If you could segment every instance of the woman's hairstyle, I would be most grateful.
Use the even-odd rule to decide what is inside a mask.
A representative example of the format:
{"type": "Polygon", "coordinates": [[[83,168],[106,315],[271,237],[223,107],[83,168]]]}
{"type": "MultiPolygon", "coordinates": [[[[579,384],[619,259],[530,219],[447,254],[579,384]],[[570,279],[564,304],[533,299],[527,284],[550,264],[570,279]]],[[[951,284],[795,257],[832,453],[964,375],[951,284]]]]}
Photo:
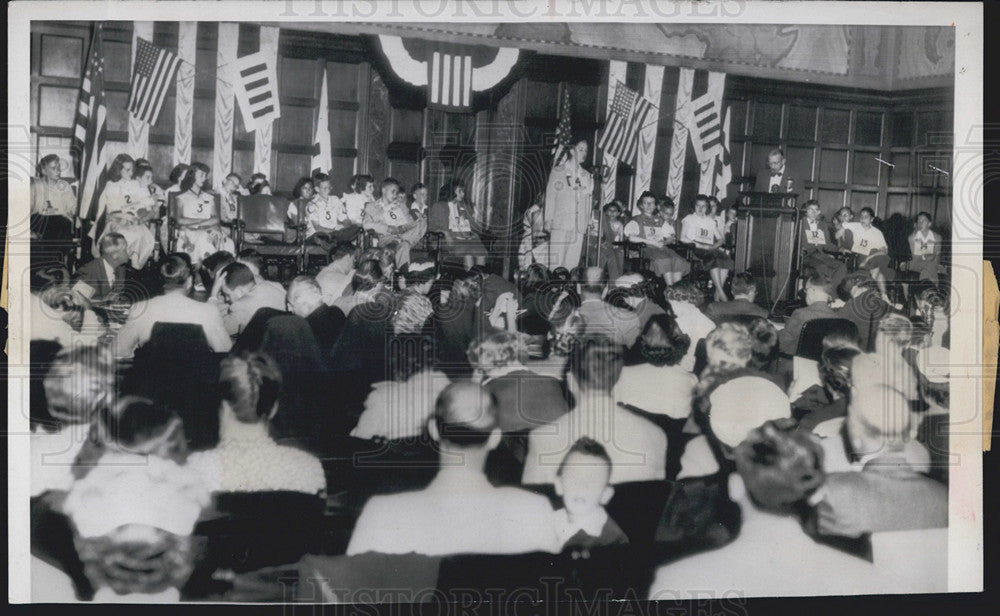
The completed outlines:
{"type": "Polygon", "coordinates": [[[151,165],[147,162],[136,162],[133,174],[134,178],[140,178],[147,172],[155,174],[154,170],[151,165]]]}
{"type": "Polygon", "coordinates": [[[387,177],[382,180],[380,187],[380,191],[384,191],[386,187],[391,185],[396,187],[398,192],[402,190],[402,186],[400,182],[394,178],[390,177],[387,177]]]}
{"type": "Polygon", "coordinates": [[[676,365],[686,354],[691,344],[690,337],[681,331],[674,318],[664,314],[654,314],[647,322],[638,340],[639,353],[644,360],[651,365],[659,367],[676,365]]]}
{"type": "Polygon", "coordinates": [[[269,418],[275,408],[281,391],[282,375],[278,364],[265,353],[245,352],[235,356],[228,357],[221,362],[219,383],[221,399],[230,405],[238,421],[249,424],[253,424],[269,418]]]}
{"type": "Polygon", "coordinates": [[[441,440],[463,448],[468,447],[479,448],[486,444],[497,425],[496,417],[498,404],[495,394],[469,381],[458,381],[445,388],[436,401],[434,418],[441,440]]]}
{"type": "Polygon", "coordinates": [[[374,184],[374,178],[368,174],[358,174],[353,176],[349,183],[349,187],[354,194],[361,194],[369,183],[374,184]]]}
{"type": "Polygon", "coordinates": [[[187,457],[187,443],[180,418],[166,406],[146,398],[135,396],[125,396],[118,399],[116,403],[100,406],[92,429],[93,441],[101,450],[144,455],[153,455],[183,464],[187,457]]]}
{"type": "Polygon", "coordinates": [[[120,181],[122,178],[121,172],[123,167],[126,163],[130,163],[134,165],[134,159],[127,154],[121,153],[116,156],[109,167],[108,172],[108,181],[115,182],[120,181]]]}
{"type": "Polygon", "coordinates": [[[622,203],[618,199],[614,199],[603,206],[602,210],[605,214],[612,208],[618,208],[621,213],[625,209],[622,203]]]}
{"type": "Polygon", "coordinates": [[[523,296],[537,291],[549,282],[549,273],[545,266],[538,263],[532,263],[519,273],[518,287],[523,296]]]}
{"type": "Polygon", "coordinates": [[[805,500],[826,481],[823,466],[823,450],[809,433],[796,430],[796,422],[789,420],[768,421],[748,434],[747,438],[734,449],[735,464],[752,500],[762,507],[773,510],[784,510],[805,500]]]}
{"type": "Polygon", "coordinates": [[[849,207],[845,206],[838,210],[836,214],[836,218],[839,219],[843,213],[847,212],[847,213],[851,214],[852,219],[854,215],[854,214],[853,210],[849,207]]]}
{"type": "Polygon", "coordinates": [[[201,171],[207,175],[211,172],[208,166],[199,162],[192,162],[187,173],[181,183],[180,187],[182,192],[186,192],[192,188],[196,180],[196,171],[201,171]]]}
{"type": "Polygon", "coordinates": [[[192,277],[192,267],[189,256],[185,253],[172,253],[165,258],[160,268],[160,272],[163,279],[164,290],[173,290],[185,288],[192,277]]]}
{"type": "Polygon", "coordinates": [[[62,425],[85,424],[90,422],[99,405],[113,394],[115,385],[115,363],[110,354],[95,346],[88,346],[65,349],[57,354],[43,380],[43,386],[50,416],[62,425]]]}
{"type": "Polygon", "coordinates": [[[822,384],[827,390],[846,397],[850,392],[852,381],[852,362],[862,352],[857,347],[844,345],[845,346],[834,346],[824,349],[820,358],[818,369],[822,384]]]}
{"type": "Polygon", "coordinates": [[[60,157],[55,153],[44,156],[37,164],[36,172],[38,177],[43,177],[42,170],[54,161],[60,161],[60,157]]]}
{"type": "Polygon", "coordinates": [[[332,181],[329,175],[320,171],[316,171],[311,177],[311,179],[315,185],[317,185],[322,182],[327,181],[332,181]]]}
{"type": "Polygon", "coordinates": [[[859,216],[866,213],[868,214],[873,218],[875,217],[875,213],[873,209],[869,207],[864,207],[859,211],[859,216]]]}
{"type": "Polygon", "coordinates": [[[476,271],[464,272],[454,281],[449,298],[449,303],[456,304],[460,302],[467,302],[474,303],[480,300],[482,296],[482,286],[483,282],[482,275],[476,271]]]}
{"type": "Polygon", "coordinates": [[[382,267],[379,261],[374,259],[367,259],[358,264],[354,272],[351,282],[351,287],[354,293],[370,291],[376,288],[380,283],[384,282],[384,275],[382,267]]]}
{"type": "Polygon", "coordinates": [[[653,191],[649,190],[644,190],[640,195],[636,202],[637,205],[642,203],[646,198],[652,199],[654,207],[656,206],[656,195],[653,191]]]}
{"type": "Polygon", "coordinates": [[[304,177],[298,180],[295,185],[293,189],[293,198],[298,199],[302,197],[302,191],[306,185],[314,186],[314,178],[304,177]]]}
{"type": "Polygon", "coordinates": [[[189,165],[181,163],[175,166],[171,171],[168,178],[172,185],[178,185],[184,178],[187,174],[189,169],[189,165]]]}
{"type": "Polygon", "coordinates": [[[420,182],[416,182],[418,183],[413,184],[408,193],[411,198],[412,199],[419,190],[426,188],[426,185],[420,182]]]}
{"type": "Polygon", "coordinates": [[[810,199],[803,203],[801,208],[801,212],[804,213],[811,207],[814,206],[820,209],[820,204],[818,200],[814,199],[810,199]]]}
{"type": "Polygon", "coordinates": [[[778,330],[764,317],[755,317],[747,323],[747,328],[751,337],[752,343],[751,356],[748,366],[764,371],[778,356],[778,330]]]}
{"type": "Polygon", "coordinates": [[[391,319],[394,334],[415,334],[420,332],[433,312],[433,307],[430,300],[422,294],[415,291],[404,291],[400,297],[397,308],[393,314],[391,319]]]}
{"type": "Polygon", "coordinates": [[[570,354],[567,369],[567,374],[572,374],[581,388],[586,391],[611,392],[619,379],[624,363],[623,348],[607,336],[596,335],[585,337],[579,340],[574,351],[570,354]]]}
{"type": "Polygon", "coordinates": [[[672,285],[665,290],[664,295],[668,301],[680,301],[689,303],[697,306],[701,305],[704,300],[704,294],[695,284],[687,281],[681,281],[672,285]]]}
{"type": "Polygon", "coordinates": [[[709,367],[717,369],[738,369],[746,367],[752,358],[754,341],[747,327],[740,324],[727,322],[719,325],[706,336],[706,354],[709,367]]]}
{"type": "Polygon", "coordinates": [[[905,316],[893,313],[889,313],[878,322],[877,328],[877,332],[884,335],[891,341],[898,346],[906,346],[912,343],[913,335],[913,327],[909,318],[905,316]]]}
{"type": "Polygon", "coordinates": [[[499,331],[476,340],[470,344],[467,355],[471,365],[486,371],[495,368],[501,368],[518,363],[525,363],[528,358],[528,347],[524,336],[515,332],[499,331]]]}

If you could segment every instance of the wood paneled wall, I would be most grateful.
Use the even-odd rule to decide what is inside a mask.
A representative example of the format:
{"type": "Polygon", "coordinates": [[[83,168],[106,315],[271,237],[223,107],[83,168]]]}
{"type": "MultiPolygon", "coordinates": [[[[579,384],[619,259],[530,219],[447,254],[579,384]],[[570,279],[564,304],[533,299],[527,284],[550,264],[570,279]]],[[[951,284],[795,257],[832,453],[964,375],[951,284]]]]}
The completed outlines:
{"type": "MultiPolygon", "coordinates": [[[[281,30],[278,68],[282,113],[274,132],[271,177],[276,188],[287,191],[308,171],[322,72],[327,71],[335,191],[343,192],[352,173],[368,172],[379,180],[391,174],[408,188],[418,180],[427,184],[433,201],[442,185],[456,176],[463,181],[494,229],[510,228],[545,189],[562,93],[570,94],[572,131],[591,141],[591,161],[607,102],[607,62],[537,54],[527,59],[523,78],[488,110],[472,115],[409,108],[395,99],[371,59],[367,40],[362,37],[281,30]]],[[[950,227],[951,189],[948,176],[930,170],[929,165],[951,172],[952,90],[946,89],[884,93],[730,76],[725,97],[732,110],[731,135],[734,177],[752,176],[764,168],[768,150],[783,147],[804,197],[819,199],[827,216],[843,205],[873,208],[881,216],[929,211],[942,229],[950,227]],[[896,166],[890,167],[875,160],[876,156],[896,166]]],[[[31,130],[39,158],[54,151],[69,161],[69,141],[90,28],[86,23],[37,23],[32,25],[31,130]]],[[[192,159],[212,162],[218,24],[198,23],[192,159]]],[[[105,33],[109,143],[114,154],[126,147],[131,22],[112,22],[105,33]]],[[[665,70],[651,190],[665,192],[679,68],[665,70]]],[[[174,93],[171,87],[157,125],[150,128],[149,158],[162,182],[172,167],[174,128],[174,93]]],[[[246,131],[237,108],[233,146],[233,169],[245,177],[252,173],[254,138],[246,131]]],[[[685,169],[682,211],[687,209],[698,185],[698,164],[689,150],[685,169]]],[[[178,23],[154,23],[154,44],[176,50],[178,23]]],[[[238,54],[257,51],[259,26],[240,24],[238,54]]],[[[618,170],[617,197],[630,202],[631,168],[621,165],[618,170]]],[[[625,82],[639,90],[644,66],[630,62],[625,82]]]]}

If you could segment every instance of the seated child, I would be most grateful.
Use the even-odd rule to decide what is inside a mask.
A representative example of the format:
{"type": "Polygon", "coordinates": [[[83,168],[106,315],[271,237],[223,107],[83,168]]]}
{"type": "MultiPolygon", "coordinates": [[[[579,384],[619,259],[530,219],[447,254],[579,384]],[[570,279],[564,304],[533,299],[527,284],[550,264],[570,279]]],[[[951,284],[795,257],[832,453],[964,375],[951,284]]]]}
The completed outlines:
{"type": "Polygon", "coordinates": [[[628,538],[622,530],[608,515],[604,508],[614,494],[614,489],[609,483],[611,475],[612,463],[604,447],[599,443],[584,436],[574,443],[565,456],[557,472],[554,484],[557,494],[563,498],[564,508],[555,512],[556,534],[565,551],[571,548],[574,557],[589,557],[589,548],[628,543],[628,538]]]}
{"type": "Polygon", "coordinates": [[[398,181],[392,178],[386,178],[382,183],[380,198],[365,208],[363,227],[378,234],[380,246],[394,245],[396,250],[396,265],[402,265],[409,262],[410,249],[419,243],[427,229],[426,218],[415,218],[407,206],[405,196],[398,181]]]}
{"type": "MultiPolygon", "coordinates": [[[[657,213],[656,196],[650,191],[645,191],[640,197],[637,204],[640,213],[631,219],[624,229],[624,234],[631,242],[645,244],[644,256],[649,259],[652,270],[658,275],[662,276],[668,286],[677,282],[690,271],[690,264],[668,246],[677,240],[675,226],[662,215],[657,213]]],[[[660,211],[671,216],[675,208],[673,202],[666,198],[660,211]]]]}
{"type": "Polygon", "coordinates": [[[606,269],[609,280],[615,280],[622,275],[624,264],[624,253],[620,247],[615,246],[615,242],[621,242],[624,236],[624,225],[620,219],[623,210],[622,205],[619,201],[615,200],[603,206],[603,220],[599,219],[600,214],[595,211],[588,230],[587,249],[587,262],[601,268],[606,269]]]}

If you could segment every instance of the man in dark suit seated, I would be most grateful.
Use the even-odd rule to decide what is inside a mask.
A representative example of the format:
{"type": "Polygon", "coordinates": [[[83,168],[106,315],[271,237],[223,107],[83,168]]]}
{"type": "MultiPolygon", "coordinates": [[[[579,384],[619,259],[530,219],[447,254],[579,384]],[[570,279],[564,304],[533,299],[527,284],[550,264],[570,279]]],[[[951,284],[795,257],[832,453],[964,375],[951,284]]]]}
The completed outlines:
{"type": "Polygon", "coordinates": [[[341,333],[347,318],[340,309],[326,305],[323,301],[322,289],[313,277],[304,275],[294,278],[289,286],[286,302],[291,312],[307,321],[324,356],[328,356],[341,333]]]}
{"type": "Polygon", "coordinates": [[[779,348],[782,353],[789,355],[794,355],[798,344],[798,340],[802,329],[806,322],[816,319],[825,318],[835,318],[839,315],[830,307],[831,291],[826,280],[818,276],[808,279],[805,289],[806,306],[795,310],[788,319],[784,327],[779,333],[779,348]]]}
{"type": "Polygon", "coordinates": [[[869,349],[873,340],[872,330],[882,318],[892,311],[892,307],[882,298],[877,284],[866,270],[859,270],[846,277],[841,287],[850,298],[843,306],[837,309],[834,316],[849,319],[857,325],[860,341],[863,349],[869,349]]]}
{"type": "Polygon", "coordinates": [[[76,298],[85,306],[106,301],[123,292],[126,274],[124,265],[129,261],[126,239],[121,234],[112,232],[104,235],[99,242],[100,256],[81,267],[77,274],[77,279],[72,289],[76,298]]]}
{"type": "Polygon", "coordinates": [[[786,166],[786,160],[782,151],[776,148],[768,153],[768,171],[757,174],[754,191],[758,192],[779,193],[794,192],[794,180],[789,173],[786,166]]]}
{"type": "Polygon", "coordinates": [[[747,272],[741,272],[733,275],[731,282],[731,292],[733,300],[722,302],[714,302],[706,306],[705,314],[718,324],[724,317],[738,315],[749,315],[767,318],[768,311],[754,303],[756,295],[756,286],[752,275],[747,272]]]}

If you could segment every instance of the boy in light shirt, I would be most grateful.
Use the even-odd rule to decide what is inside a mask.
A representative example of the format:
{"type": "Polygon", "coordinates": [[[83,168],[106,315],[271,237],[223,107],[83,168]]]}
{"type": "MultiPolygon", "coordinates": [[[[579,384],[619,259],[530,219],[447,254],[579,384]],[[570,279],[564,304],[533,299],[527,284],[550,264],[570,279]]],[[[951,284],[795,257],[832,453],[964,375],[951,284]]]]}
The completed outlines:
{"type": "Polygon", "coordinates": [[[859,255],[858,270],[863,269],[869,271],[878,286],[881,295],[888,301],[886,282],[889,272],[889,264],[888,247],[884,236],[880,230],[872,225],[875,216],[873,209],[865,207],[860,211],[859,222],[846,222],[842,224],[843,229],[838,232],[838,239],[845,229],[851,231],[853,237],[852,252],[859,255]]]}

